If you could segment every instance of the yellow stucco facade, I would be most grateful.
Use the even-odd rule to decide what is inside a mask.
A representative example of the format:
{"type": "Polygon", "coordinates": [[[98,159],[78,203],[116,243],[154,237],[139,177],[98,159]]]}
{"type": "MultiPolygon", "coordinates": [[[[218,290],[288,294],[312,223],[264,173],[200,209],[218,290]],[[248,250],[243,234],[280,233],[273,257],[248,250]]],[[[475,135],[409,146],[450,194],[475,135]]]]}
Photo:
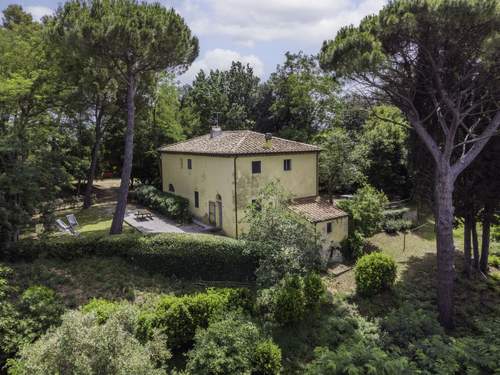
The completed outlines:
{"type": "Polygon", "coordinates": [[[319,233],[322,244],[322,257],[327,260],[341,260],[341,255],[338,249],[342,241],[347,238],[348,232],[348,217],[346,216],[329,220],[314,223],[316,232],[319,233]]]}
{"type": "Polygon", "coordinates": [[[338,246],[348,233],[347,216],[332,203],[322,200],[318,193],[318,160],[320,148],[316,146],[272,136],[270,133],[263,134],[247,130],[224,131],[219,127],[213,127],[210,133],[160,148],[163,190],[172,192],[189,200],[191,212],[194,218],[206,224],[216,227],[227,236],[239,238],[249,229],[245,219],[246,209],[258,195],[262,188],[271,182],[278,181],[291,196],[290,209],[307,219],[322,238],[324,258],[331,258],[331,246],[338,246]]]}
{"type": "Polygon", "coordinates": [[[244,221],[245,210],[263,187],[270,182],[278,180],[293,197],[302,197],[313,196],[317,195],[317,152],[271,155],[229,156],[200,155],[185,153],[161,153],[161,159],[163,191],[172,191],[176,194],[189,199],[191,212],[195,218],[205,223],[217,226],[227,235],[233,237],[240,237],[247,227],[244,221]],[[255,173],[252,169],[252,162],[260,162],[260,173],[255,173]],[[284,167],[285,160],[289,160],[290,169],[286,171],[284,167]]]}

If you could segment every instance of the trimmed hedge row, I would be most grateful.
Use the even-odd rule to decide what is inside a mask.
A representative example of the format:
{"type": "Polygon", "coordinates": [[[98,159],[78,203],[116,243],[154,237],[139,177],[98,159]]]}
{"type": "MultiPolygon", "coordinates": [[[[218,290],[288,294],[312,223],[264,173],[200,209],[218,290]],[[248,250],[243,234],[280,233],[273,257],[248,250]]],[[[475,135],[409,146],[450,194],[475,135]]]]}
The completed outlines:
{"type": "Polygon", "coordinates": [[[204,234],[193,234],[169,233],[153,235],[124,234],[99,238],[83,238],[75,239],[71,238],[51,239],[43,241],[22,241],[3,253],[3,258],[14,261],[19,260],[32,261],[37,258],[44,257],[55,258],[68,261],[77,258],[88,256],[119,256],[150,271],[186,279],[241,281],[253,280],[259,260],[257,255],[250,254],[246,251],[247,245],[244,241],[204,234]]]}
{"type": "Polygon", "coordinates": [[[172,219],[182,222],[191,222],[191,215],[189,211],[189,200],[187,199],[168,192],[162,192],[153,186],[147,185],[141,185],[135,189],[135,192],[138,202],[172,219]]]}

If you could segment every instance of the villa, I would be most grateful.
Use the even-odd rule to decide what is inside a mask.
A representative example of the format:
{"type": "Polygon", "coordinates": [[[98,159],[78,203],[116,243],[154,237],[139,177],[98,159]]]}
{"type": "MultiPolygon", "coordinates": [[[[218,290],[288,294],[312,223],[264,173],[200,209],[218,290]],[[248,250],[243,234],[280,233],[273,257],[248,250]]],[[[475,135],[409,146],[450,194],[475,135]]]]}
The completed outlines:
{"type": "Polygon", "coordinates": [[[185,197],[190,201],[190,210],[194,217],[207,224],[215,226],[228,236],[238,238],[245,232],[247,225],[244,221],[245,210],[255,199],[258,192],[268,183],[277,179],[293,198],[289,208],[309,221],[321,235],[325,255],[331,257],[330,249],[337,247],[341,241],[347,237],[348,227],[348,219],[347,214],[328,201],[321,199],[318,193],[318,159],[320,150],[317,146],[276,137],[269,133],[263,134],[248,130],[222,131],[220,127],[214,127],[209,134],[160,148],[163,190],[185,197]]]}

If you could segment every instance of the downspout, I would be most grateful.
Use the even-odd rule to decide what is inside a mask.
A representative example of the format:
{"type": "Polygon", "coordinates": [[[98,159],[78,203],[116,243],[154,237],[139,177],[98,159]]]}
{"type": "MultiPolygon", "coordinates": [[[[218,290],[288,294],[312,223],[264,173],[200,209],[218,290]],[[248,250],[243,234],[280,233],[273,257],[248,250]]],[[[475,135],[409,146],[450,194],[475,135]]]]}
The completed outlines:
{"type": "Polygon", "coordinates": [[[319,151],[317,151],[316,154],[316,196],[320,195],[319,194],[319,151]]]}
{"type": "Polygon", "coordinates": [[[238,210],[237,203],[238,205],[237,192],[237,183],[236,164],[237,156],[235,156],[233,160],[234,166],[233,172],[234,180],[234,187],[235,215],[235,229],[236,239],[238,239],[238,210]]]}

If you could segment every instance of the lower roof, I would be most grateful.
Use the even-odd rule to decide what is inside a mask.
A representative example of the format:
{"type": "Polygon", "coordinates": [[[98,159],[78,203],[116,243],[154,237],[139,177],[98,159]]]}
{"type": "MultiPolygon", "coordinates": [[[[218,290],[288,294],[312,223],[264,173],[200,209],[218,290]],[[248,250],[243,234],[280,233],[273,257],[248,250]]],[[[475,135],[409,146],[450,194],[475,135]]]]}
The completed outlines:
{"type": "Polygon", "coordinates": [[[321,222],[347,216],[349,215],[336,206],[335,201],[331,202],[318,196],[312,196],[314,197],[297,198],[293,200],[289,206],[291,210],[303,216],[309,221],[313,223],[321,222]]]}

